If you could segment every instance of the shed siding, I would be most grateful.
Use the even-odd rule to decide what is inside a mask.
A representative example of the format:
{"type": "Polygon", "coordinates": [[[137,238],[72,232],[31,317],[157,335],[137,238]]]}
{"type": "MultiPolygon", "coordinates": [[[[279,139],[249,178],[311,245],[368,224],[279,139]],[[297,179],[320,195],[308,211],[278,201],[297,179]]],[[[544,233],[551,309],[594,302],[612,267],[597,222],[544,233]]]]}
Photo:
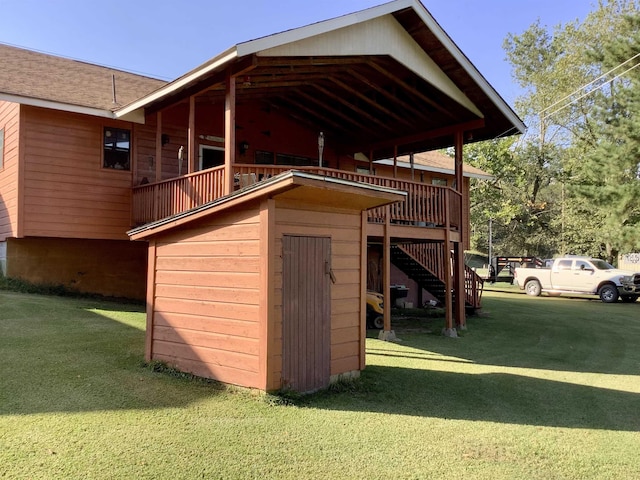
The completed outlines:
{"type": "MultiPolygon", "coordinates": [[[[102,133],[106,120],[87,116],[23,106],[22,124],[24,143],[24,213],[24,235],[56,237],[100,239],[127,239],[126,232],[130,226],[130,212],[132,172],[102,169],[102,133]]],[[[120,122],[108,122],[110,126],[131,129],[131,124],[120,122]]]]}
{"type": "Polygon", "coordinates": [[[19,149],[19,130],[20,108],[19,104],[0,101],[0,129],[4,129],[4,149],[3,164],[0,168],[0,242],[9,237],[14,237],[18,235],[18,209],[19,149]]]}
{"type": "Polygon", "coordinates": [[[158,238],[156,245],[156,284],[154,296],[154,314],[152,325],[151,349],[153,359],[164,361],[184,371],[228,383],[259,388],[259,349],[260,223],[259,208],[255,208],[207,218],[189,228],[158,238]]]}
{"type": "Polygon", "coordinates": [[[290,208],[285,204],[277,201],[276,216],[275,253],[276,260],[274,269],[275,282],[274,307],[275,314],[274,333],[276,346],[272,365],[274,378],[282,378],[282,263],[281,256],[283,235],[325,236],[331,237],[331,255],[332,269],[337,282],[331,285],[331,375],[358,370],[360,365],[360,290],[361,216],[360,212],[328,212],[290,208]]]}

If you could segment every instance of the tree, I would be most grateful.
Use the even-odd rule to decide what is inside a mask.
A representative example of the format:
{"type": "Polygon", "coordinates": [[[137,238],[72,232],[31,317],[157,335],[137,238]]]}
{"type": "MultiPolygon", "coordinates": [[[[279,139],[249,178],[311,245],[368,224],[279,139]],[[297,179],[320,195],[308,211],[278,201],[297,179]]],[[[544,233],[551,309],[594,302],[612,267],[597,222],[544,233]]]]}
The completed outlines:
{"type": "Polygon", "coordinates": [[[495,185],[474,186],[472,192],[472,221],[476,227],[472,239],[479,246],[486,241],[485,228],[489,217],[496,219],[497,234],[504,245],[496,252],[529,254],[545,256],[555,253],[581,253],[613,259],[617,251],[640,250],[639,176],[640,87],[637,77],[640,67],[632,75],[609,82],[613,75],[610,70],[640,51],[638,9],[638,0],[602,0],[581,24],[577,21],[550,30],[536,22],[520,35],[509,35],[504,44],[507,57],[512,62],[514,78],[526,93],[516,101],[516,109],[530,127],[522,139],[508,144],[497,141],[467,147],[466,161],[497,175],[495,185]]]}
{"type": "Polygon", "coordinates": [[[584,155],[581,162],[576,162],[572,167],[574,181],[571,191],[577,201],[588,202],[594,215],[602,222],[603,228],[597,237],[601,245],[603,256],[611,261],[620,253],[640,250],[640,59],[640,14],[624,15],[621,27],[627,34],[614,37],[597,49],[589,49],[588,55],[606,71],[620,72],[620,77],[610,82],[606,89],[599,90],[594,96],[594,108],[583,128],[583,134],[577,137],[576,143],[582,148],[584,155]]]}

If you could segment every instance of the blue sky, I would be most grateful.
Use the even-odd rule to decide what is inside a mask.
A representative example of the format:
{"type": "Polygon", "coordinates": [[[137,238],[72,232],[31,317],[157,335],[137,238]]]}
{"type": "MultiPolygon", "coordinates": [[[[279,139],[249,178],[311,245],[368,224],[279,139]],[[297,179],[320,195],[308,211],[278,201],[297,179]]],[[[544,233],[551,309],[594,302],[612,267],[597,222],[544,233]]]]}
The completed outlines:
{"type": "MultiPolygon", "coordinates": [[[[172,80],[233,45],[245,41],[375,6],[386,2],[382,0],[183,0],[112,0],[108,3],[89,0],[0,0],[1,23],[0,42],[172,80]]],[[[424,5],[472,62],[505,99],[512,104],[519,91],[512,81],[502,44],[508,33],[521,33],[538,18],[548,27],[585,17],[595,6],[592,0],[422,0],[424,5]]]]}

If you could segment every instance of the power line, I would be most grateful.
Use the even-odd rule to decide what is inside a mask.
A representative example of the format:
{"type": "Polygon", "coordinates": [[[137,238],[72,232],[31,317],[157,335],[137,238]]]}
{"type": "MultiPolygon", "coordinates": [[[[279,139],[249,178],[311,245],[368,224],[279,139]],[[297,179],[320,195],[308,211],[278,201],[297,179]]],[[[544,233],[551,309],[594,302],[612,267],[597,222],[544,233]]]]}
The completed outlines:
{"type": "Polygon", "coordinates": [[[572,96],[576,93],[588,87],[599,80],[608,75],[614,71],[638,57],[640,57],[640,52],[635,55],[617,66],[588,83],[582,86],[573,92],[569,94],[540,111],[538,114],[539,115],[572,96]]]}
{"type": "MultiPolygon", "coordinates": [[[[591,90],[576,98],[572,101],[566,104],[550,113],[540,118],[543,120],[560,111],[576,102],[581,99],[591,94],[604,87],[607,84],[603,84],[598,87],[591,90]]],[[[612,78],[608,81],[612,81],[616,79],[630,71],[640,66],[640,63],[638,63],[612,78]]],[[[640,56],[640,52],[637,56],[635,57],[640,56]]]]}

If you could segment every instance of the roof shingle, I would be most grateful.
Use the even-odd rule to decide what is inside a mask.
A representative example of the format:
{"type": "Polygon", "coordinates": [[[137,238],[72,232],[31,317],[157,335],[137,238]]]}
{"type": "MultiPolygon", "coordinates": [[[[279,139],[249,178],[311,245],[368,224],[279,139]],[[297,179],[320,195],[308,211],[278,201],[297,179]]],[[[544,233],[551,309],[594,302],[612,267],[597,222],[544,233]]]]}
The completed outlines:
{"type": "Polygon", "coordinates": [[[111,68],[32,51],[8,45],[0,44],[0,94],[5,94],[71,105],[112,111],[137,99],[166,84],[164,81],[111,68]],[[115,102],[114,104],[113,86],[115,78],[115,102]]]}

